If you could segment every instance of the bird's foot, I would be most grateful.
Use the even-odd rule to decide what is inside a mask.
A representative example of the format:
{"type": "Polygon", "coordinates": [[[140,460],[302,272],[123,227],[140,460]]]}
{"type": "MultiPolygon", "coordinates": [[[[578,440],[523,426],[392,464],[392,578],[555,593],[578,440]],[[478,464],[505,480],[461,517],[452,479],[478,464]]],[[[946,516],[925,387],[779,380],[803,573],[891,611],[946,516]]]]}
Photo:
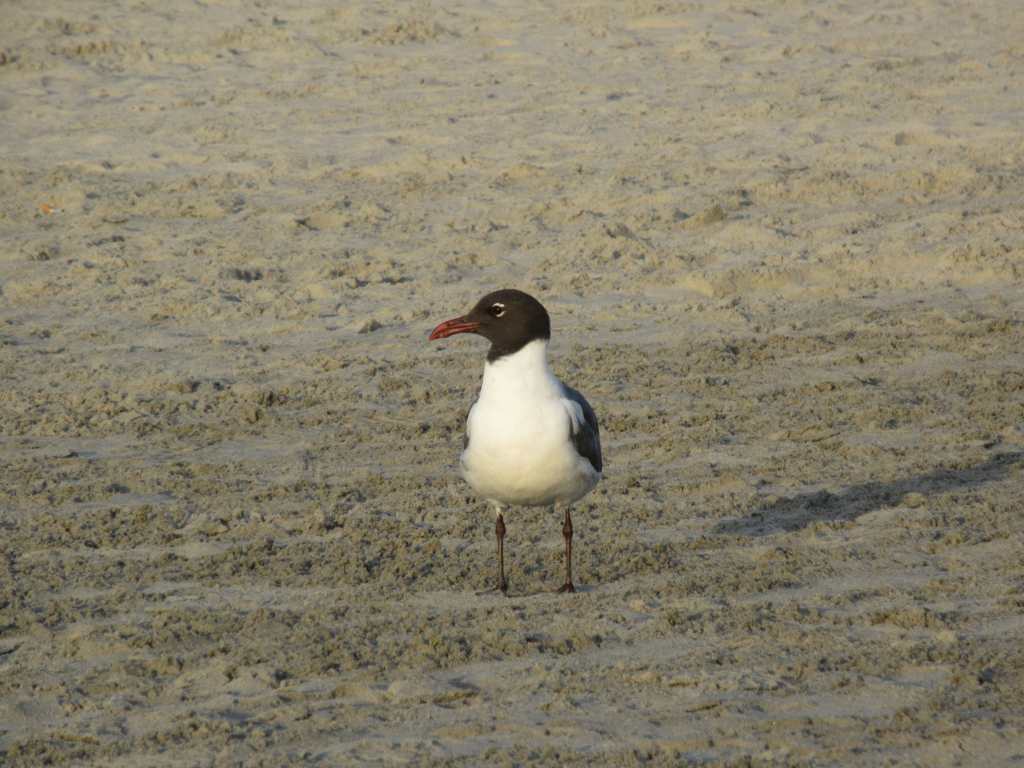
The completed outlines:
{"type": "Polygon", "coordinates": [[[478,592],[476,594],[477,596],[481,596],[497,594],[508,597],[508,584],[502,581],[499,585],[492,589],[478,592]]]}
{"type": "Polygon", "coordinates": [[[563,593],[575,593],[576,591],[574,586],[571,581],[567,581],[563,586],[554,591],[559,594],[563,593]]]}

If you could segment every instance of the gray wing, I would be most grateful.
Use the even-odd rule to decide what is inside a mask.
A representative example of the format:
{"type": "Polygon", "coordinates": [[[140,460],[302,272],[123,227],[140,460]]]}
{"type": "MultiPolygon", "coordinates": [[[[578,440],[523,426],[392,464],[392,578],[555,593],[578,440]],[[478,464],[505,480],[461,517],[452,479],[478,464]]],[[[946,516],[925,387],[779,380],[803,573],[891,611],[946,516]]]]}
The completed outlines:
{"type": "Polygon", "coordinates": [[[570,439],[579,455],[589,460],[596,471],[600,473],[602,469],[602,462],[598,420],[593,409],[581,393],[563,384],[565,395],[569,400],[580,405],[584,416],[584,423],[578,424],[570,419],[570,439]]]}

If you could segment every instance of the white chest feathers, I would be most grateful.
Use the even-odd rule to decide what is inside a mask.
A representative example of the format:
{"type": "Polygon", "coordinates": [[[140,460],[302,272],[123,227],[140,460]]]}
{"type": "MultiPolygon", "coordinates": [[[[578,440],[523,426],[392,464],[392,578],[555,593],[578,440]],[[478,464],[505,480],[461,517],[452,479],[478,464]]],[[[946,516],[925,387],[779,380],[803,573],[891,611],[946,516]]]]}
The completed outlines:
{"type": "Polygon", "coordinates": [[[568,505],[590,492],[600,480],[600,474],[589,460],[580,456],[571,439],[571,429],[578,430],[584,419],[582,407],[566,396],[566,390],[550,371],[546,363],[547,341],[539,340],[530,343],[517,352],[486,364],[480,393],[467,418],[467,444],[461,456],[462,476],[479,494],[500,508],[513,505],[531,506],[568,505]]]}

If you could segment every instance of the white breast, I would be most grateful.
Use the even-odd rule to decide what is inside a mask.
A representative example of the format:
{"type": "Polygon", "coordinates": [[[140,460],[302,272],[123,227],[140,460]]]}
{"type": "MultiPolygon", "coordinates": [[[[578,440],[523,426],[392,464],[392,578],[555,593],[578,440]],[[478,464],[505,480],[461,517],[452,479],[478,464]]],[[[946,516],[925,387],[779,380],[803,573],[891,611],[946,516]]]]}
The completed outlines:
{"type": "Polygon", "coordinates": [[[549,370],[546,361],[547,341],[537,339],[516,353],[486,364],[480,395],[469,414],[467,424],[469,443],[461,457],[462,476],[479,494],[497,506],[567,506],[593,489],[601,477],[588,460],[579,455],[570,439],[570,421],[582,422],[581,407],[564,397],[562,385],[549,370]]]}

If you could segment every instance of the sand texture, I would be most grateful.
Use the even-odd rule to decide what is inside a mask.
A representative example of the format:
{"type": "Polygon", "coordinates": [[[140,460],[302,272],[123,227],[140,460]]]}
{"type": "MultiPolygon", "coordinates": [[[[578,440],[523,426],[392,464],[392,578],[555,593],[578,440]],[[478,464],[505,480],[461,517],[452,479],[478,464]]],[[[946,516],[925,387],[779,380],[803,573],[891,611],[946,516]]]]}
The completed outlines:
{"type": "Polygon", "coordinates": [[[2,766],[560,765],[673,766],[1013,766],[1024,757],[1024,5],[1014,2],[452,2],[125,2],[8,0],[0,9],[0,761],[2,766]],[[534,293],[552,313],[551,370],[585,394],[600,418],[606,468],[601,486],[575,506],[574,595],[535,594],[563,581],[561,512],[513,508],[507,516],[507,570],[514,597],[476,596],[496,581],[494,515],[457,474],[464,415],[478,388],[487,343],[470,335],[428,343],[430,330],[502,285],[534,293]]]}

